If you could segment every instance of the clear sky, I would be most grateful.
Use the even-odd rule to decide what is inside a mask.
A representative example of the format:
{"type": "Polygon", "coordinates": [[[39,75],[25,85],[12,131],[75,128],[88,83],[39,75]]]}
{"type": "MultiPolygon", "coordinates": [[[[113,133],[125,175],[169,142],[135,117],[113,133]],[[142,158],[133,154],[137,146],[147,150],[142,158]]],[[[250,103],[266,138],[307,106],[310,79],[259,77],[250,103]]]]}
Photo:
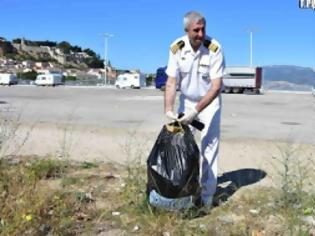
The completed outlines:
{"type": "Polygon", "coordinates": [[[167,0],[12,0],[0,0],[0,35],[8,40],[22,37],[31,40],[67,41],[73,45],[91,49],[104,58],[104,33],[110,33],[114,35],[108,42],[108,57],[114,67],[122,69],[139,69],[144,72],[155,72],[156,68],[165,65],[168,59],[168,49],[171,42],[184,34],[182,22],[183,15],[190,10],[196,10],[204,14],[207,20],[207,34],[217,39],[223,47],[227,65],[248,65],[250,61],[250,39],[248,29],[253,29],[253,64],[261,66],[270,65],[293,65],[315,67],[315,11],[310,9],[299,9],[297,0],[263,0],[257,1],[241,0],[237,1],[201,0],[182,1],[167,0]]]}

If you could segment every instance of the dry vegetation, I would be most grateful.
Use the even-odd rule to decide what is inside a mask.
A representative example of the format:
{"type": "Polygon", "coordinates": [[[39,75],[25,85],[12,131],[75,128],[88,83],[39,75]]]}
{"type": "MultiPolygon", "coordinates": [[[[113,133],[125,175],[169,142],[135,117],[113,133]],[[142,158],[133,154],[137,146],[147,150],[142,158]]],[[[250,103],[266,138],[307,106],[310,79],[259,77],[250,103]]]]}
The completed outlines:
{"type": "Polygon", "coordinates": [[[315,197],[298,189],[284,195],[283,191],[270,188],[246,188],[238,190],[237,194],[213,209],[210,214],[201,216],[193,209],[187,212],[173,213],[153,209],[147,204],[145,189],[145,167],[141,166],[128,167],[101,163],[71,163],[50,158],[24,157],[23,156],[7,159],[2,159],[0,163],[0,217],[0,235],[128,235],[132,234],[141,235],[299,235],[309,235],[313,223],[315,197]]]}
{"type": "MultiPolygon", "coordinates": [[[[279,188],[246,187],[228,186],[224,188],[235,188],[228,195],[218,194],[215,198],[216,205],[209,214],[202,215],[195,209],[191,209],[184,212],[167,212],[152,208],[148,205],[146,197],[146,167],[142,161],[148,154],[143,145],[137,145],[133,143],[128,143],[122,149],[129,157],[129,162],[124,165],[113,163],[73,162],[61,157],[45,157],[8,155],[2,155],[0,159],[0,235],[164,235],[249,235],[253,236],[274,235],[314,235],[315,215],[315,196],[312,190],[312,178],[307,174],[314,164],[310,161],[304,164],[297,158],[295,150],[291,151],[289,147],[283,153],[283,157],[279,157],[280,166],[278,178],[279,182],[279,188]]],[[[1,136],[1,144],[5,143],[7,136],[1,136]]],[[[8,124],[3,121],[2,126],[7,128],[8,124]]]]}

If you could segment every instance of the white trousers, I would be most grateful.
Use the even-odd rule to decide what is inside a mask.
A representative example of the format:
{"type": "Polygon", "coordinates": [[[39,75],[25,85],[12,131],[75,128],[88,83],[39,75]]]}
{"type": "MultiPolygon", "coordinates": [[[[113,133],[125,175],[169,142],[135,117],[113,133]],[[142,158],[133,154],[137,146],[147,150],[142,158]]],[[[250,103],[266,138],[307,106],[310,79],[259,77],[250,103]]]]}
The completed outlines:
{"type": "MultiPolygon", "coordinates": [[[[200,154],[200,171],[201,197],[204,204],[206,204],[210,201],[212,201],[212,197],[216,191],[217,181],[217,165],[219,149],[220,135],[221,106],[221,94],[216,99],[203,110],[199,113],[196,119],[205,124],[205,128],[201,131],[201,141],[199,146],[200,154]]],[[[191,101],[186,99],[184,95],[181,95],[178,113],[184,112],[195,107],[198,102],[191,101]]],[[[193,133],[195,134],[196,130],[192,128],[193,133]]]]}

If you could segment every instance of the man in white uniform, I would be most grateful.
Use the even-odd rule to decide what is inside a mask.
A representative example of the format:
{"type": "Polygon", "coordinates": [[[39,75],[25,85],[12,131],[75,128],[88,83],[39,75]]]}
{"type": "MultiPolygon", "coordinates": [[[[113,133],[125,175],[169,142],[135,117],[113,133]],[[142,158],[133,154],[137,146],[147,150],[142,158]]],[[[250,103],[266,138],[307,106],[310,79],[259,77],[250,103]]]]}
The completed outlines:
{"type": "Polygon", "coordinates": [[[224,57],[219,43],[214,39],[205,34],[206,20],[199,12],[188,12],[184,17],[184,27],[186,35],[174,41],[170,48],[168,65],[166,72],[168,76],[165,93],[164,106],[166,115],[169,119],[176,120],[178,116],[173,112],[176,95],[176,91],[177,83],[181,92],[178,113],[182,112],[186,115],[177,120],[184,124],[189,124],[195,119],[201,121],[205,126],[201,133],[200,156],[200,166],[201,202],[202,206],[210,207],[212,204],[213,196],[216,190],[217,182],[217,163],[219,147],[220,135],[221,95],[222,79],[224,67],[224,57]]]}

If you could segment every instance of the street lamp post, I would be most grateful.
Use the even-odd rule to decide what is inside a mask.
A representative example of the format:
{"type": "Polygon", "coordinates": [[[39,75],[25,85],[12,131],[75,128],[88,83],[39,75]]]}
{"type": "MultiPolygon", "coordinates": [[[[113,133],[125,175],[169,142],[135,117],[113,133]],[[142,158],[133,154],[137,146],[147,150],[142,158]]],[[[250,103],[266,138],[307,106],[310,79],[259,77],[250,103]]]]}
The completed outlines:
{"type": "Polygon", "coordinates": [[[250,31],[250,65],[252,68],[252,57],[253,59],[252,47],[253,33],[254,32],[250,31]]]}
{"type": "Polygon", "coordinates": [[[250,56],[249,54],[250,58],[250,67],[254,66],[253,65],[253,32],[257,30],[255,29],[247,29],[247,32],[249,32],[250,40],[249,50],[250,56]]]}
{"type": "Polygon", "coordinates": [[[108,44],[108,40],[109,38],[114,36],[113,34],[105,33],[104,36],[104,71],[105,69],[104,76],[104,85],[108,84],[107,83],[107,60],[108,62],[107,58],[108,44]]]}

